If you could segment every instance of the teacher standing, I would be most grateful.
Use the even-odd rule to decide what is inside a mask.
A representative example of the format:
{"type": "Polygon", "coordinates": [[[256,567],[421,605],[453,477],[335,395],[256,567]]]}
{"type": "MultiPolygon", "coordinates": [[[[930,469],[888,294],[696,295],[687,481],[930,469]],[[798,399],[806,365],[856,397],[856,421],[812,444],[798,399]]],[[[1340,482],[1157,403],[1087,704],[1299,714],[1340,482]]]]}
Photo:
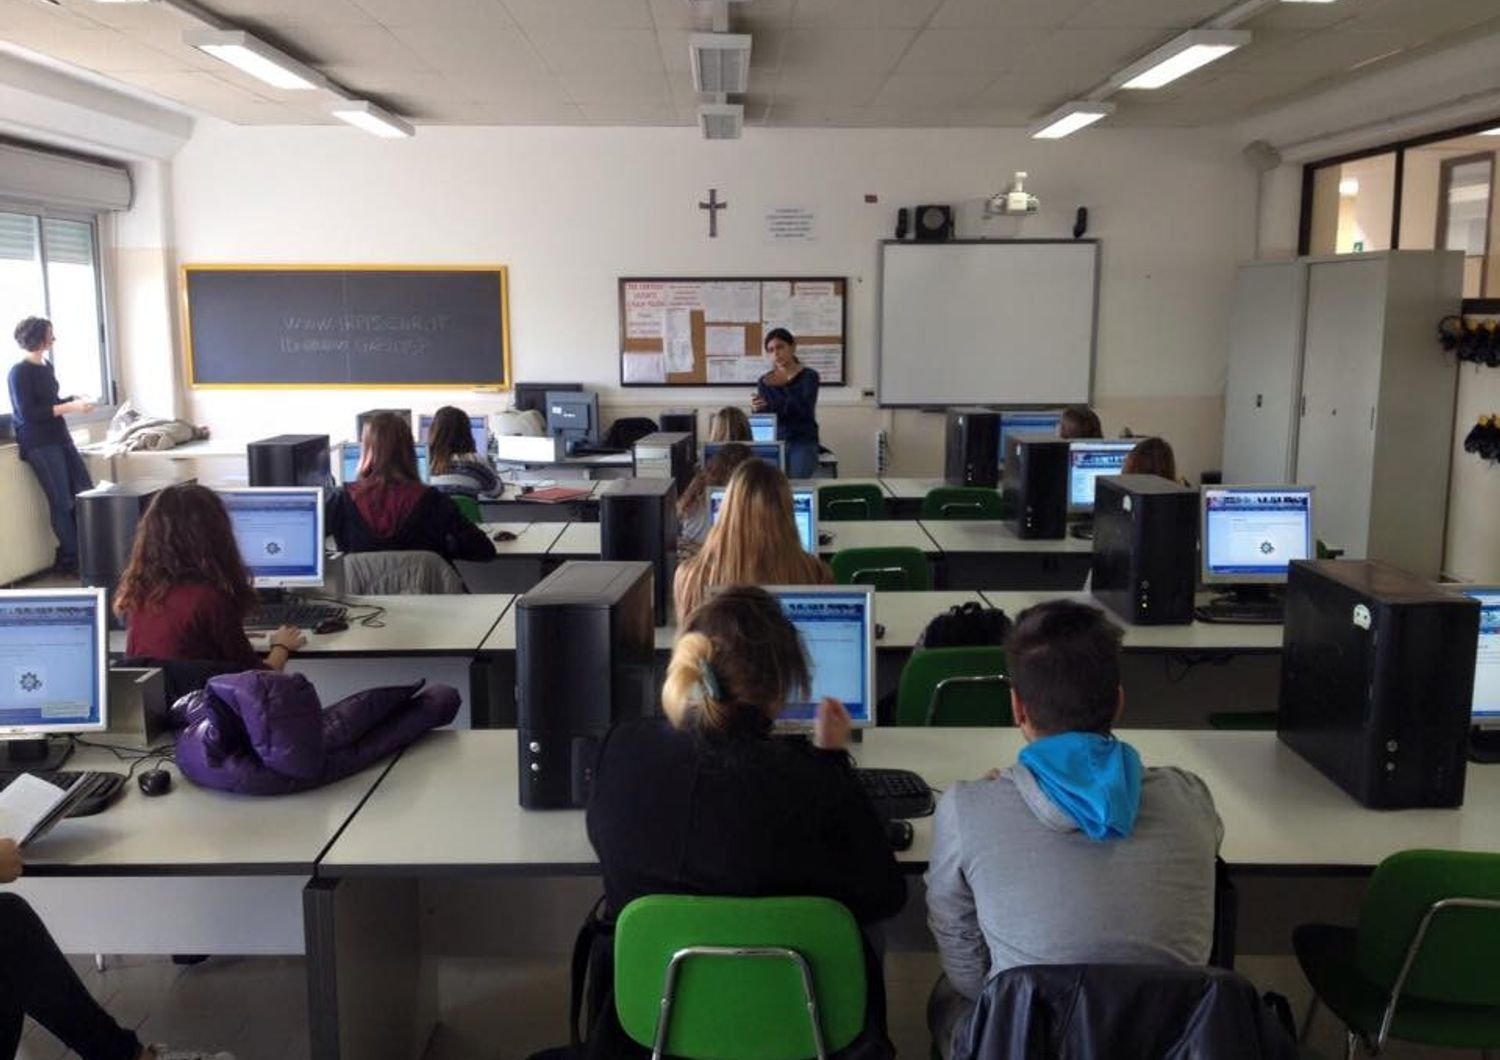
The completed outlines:
{"type": "Polygon", "coordinates": [[[78,565],[78,544],[75,514],[75,495],[94,486],[88,470],[72,439],[63,415],[88,412],[95,407],[92,402],[74,397],[61,400],[55,371],[49,357],[56,340],[50,320],[29,316],[18,324],[13,335],[26,355],[11,368],[8,379],[15,431],[22,459],[30,465],[48,501],[52,528],[58,543],[55,568],[59,573],[76,574],[78,565]]]}
{"type": "Polygon", "coordinates": [[[777,438],[785,443],[788,477],[794,479],[814,478],[819,459],[819,430],[816,418],[816,405],[819,387],[818,372],[801,364],[796,355],[796,340],[786,328],[773,328],[765,337],[764,348],[773,360],[773,368],[760,378],[751,400],[752,409],[757,412],[774,412],[777,416],[777,438]]]}

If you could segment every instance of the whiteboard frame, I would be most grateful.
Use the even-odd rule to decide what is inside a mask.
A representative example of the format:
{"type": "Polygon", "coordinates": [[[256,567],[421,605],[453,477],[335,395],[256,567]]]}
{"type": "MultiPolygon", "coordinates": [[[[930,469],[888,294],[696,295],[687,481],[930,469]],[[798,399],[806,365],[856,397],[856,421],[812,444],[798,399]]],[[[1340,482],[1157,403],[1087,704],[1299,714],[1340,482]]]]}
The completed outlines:
{"type": "Polygon", "coordinates": [[[889,408],[943,409],[959,404],[970,405],[977,404],[1008,408],[1055,408],[1067,403],[1058,400],[1022,403],[986,400],[983,396],[957,400],[947,405],[928,402],[887,402],[882,395],[884,376],[883,326],[884,322],[884,280],[886,248],[891,246],[1000,245],[1010,246],[1071,244],[1086,245],[1093,247],[1094,267],[1086,402],[1092,405],[1097,357],[1101,267],[1101,241],[1096,238],[1024,238],[1020,239],[950,239],[939,242],[889,239],[880,241],[877,259],[877,299],[875,319],[876,403],[878,407],[889,408]]]}

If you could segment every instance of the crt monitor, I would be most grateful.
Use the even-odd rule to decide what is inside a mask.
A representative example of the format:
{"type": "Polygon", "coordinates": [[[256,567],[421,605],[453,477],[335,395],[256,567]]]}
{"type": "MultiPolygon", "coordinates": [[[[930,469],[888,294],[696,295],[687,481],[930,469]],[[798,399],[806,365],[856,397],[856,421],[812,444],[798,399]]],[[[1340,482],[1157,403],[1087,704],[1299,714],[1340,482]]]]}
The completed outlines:
{"type": "Polygon", "coordinates": [[[751,434],[751,440],[757,442],[771,442],[777,440],[777,415],[773,413],[750,413],[748,418],[751,434]]]}
{"type": "Polygon", "coordinates": [[[565,391],[548,391],[546,398],[546,429],[549,436],[565,438],[570,442],[580,442],[597,445],[600,437],[600,423],[598,393],[593,391],[565,391]]]}
{"type": "Polygon", "coordinates": [[[1135,439],[1113,440],[1072,440],[1069,445],[1069,512],[1073,514],[1092,514],[1094,507],[1096,478],[1121,474],[1126,457],[1139,441],[1135,439]]]}
{"type": "MultiPolygon", "coordinates": [[[[792,507],[800,541],[805,551],[816,555],[818,548],[818,539],[816,521],[817,498],[815,489],[792,489],[792,507]]],[[[710,525],[717,525],[727,490],[723,487],[712,487],[708,492],[710,525]]]]}
{"type": "Polygon", "coordinates": [[[1000,462],[1003,464],[1007,450],[1007,439],[1011,433],[1032,434],[1056,434],[1062,413],[1058,410],[1013,410],[1002,412],[1000,434],[998,449],[1000,462]]]}
{"type": "MultiPolygon", "coordinates": [[[[476,452],[482,456],[489,453],[489,428],[486,416],[468,416],[476,452]]],[[[418,429],[415,440],[422,447],[430,442],[430,432],[434,419],[434,415],[422,414],[418,420],[418,429]]]]}
{"type": "Polygon", "coordinates": [[[1212,486],[1202,489],[1201,557],[1203,582],[1207,585],[1237,585],[1254,586],[1285,585],[1291,561],[1309,559],[1314,557],[1313,490],[1311,486],[1212,486]]]}
{"type": "Polygon", "coordinates": [[[874,590],[872,586],[792,587],[765,587],[776,598],[798,632],[809,662],[810,684],[806,701],[788,701],[778,721],[780,727],[805,728],[814,722],[818,705],[825,696],[838,699],[845,705],[855,728],[875,725],[874,590]]]}
{"type": "MultiPolygon", "coordinates": [[[[101,732],[107,725],[106,693],[108,652],[105,590],[101,588],[27,589],[0,591],[0,689],[0,738],[42,738],[53,733],[101,732]]],[[[2,764],[14,768],[21,764],[18,754],[2,764]]],[[[31,768],[54,768],[61,763],[48,761],[44,767],[36,762],[31,768]]]]}
{"type": "Polygon", "coordinates": [[[753,457],[770,463],[778,469],[785,472],[785,447],[783,442],[761,442],[753,441],[749,443],[732,443],[728,442],[706,443],[703,448],[702,463],[705,467],[723,446],[733,444],[748,445],[753,457]]]}
{"type": "MultiPolygon", "coordinates": [[[[355,443],[345,443],[341,448],[341,483],[347,486],[358,480],[362,450],[360,445],[355,443]]],[[[415,450],[419,479],[425,483],[430,481],[430,469],[428,448],[426,444],[416,444],[415,450]]]]}
{"type": "Polygon", "coordinates": [[[1472,715],[1474,727],[1500,731],[1500,585],[1484,586],[1464,585],[1461,590],[1464,594],[1478,601],[1480,605],[1479,637],[1476,658],[1472,715]]]}
{"type": "Polygon", "coordinates": [[[221,490],[219,494],[228,512],[234,536],[255,588],[322,587],[324,579],[324,509],[321,489],[246,488],[221,490]]]}

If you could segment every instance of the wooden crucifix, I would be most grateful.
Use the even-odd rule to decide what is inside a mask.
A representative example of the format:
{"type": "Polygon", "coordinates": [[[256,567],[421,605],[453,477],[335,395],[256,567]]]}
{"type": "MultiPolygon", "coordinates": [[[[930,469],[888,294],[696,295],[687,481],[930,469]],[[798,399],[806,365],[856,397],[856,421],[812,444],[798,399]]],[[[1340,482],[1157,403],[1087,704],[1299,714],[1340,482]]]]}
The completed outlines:
{"type": "Polygon", "coordinates": [[[705,202],[700,201],[698,207],[709,212],[709,238],[717,238],[717,214],[719,210],[727,208],[728,203],[717,201],[717,189],[710,189],[709,200],[705,202]]]}

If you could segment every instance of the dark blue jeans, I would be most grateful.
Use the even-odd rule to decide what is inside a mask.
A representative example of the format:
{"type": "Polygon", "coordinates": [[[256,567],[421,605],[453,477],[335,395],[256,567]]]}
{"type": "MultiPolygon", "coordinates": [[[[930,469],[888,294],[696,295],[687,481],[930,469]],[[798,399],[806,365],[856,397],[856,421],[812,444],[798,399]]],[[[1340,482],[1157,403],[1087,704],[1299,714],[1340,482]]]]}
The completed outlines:
{"type": "Polygon", "coordinates": [[[790,479],[809,479],[815,477],[818,469],[819,453],[819,446],[817,442],[787,442],[786,446],[787,474],[790,479]]]}
{"type": "Polygon", "coordinates": [[[73,443],[34,446],[23,457],[31,467],[48,501],[52,529],[58,541],[58,563],[64,565],[76,565],[78,558],[77,527],[75,509],[75,494],[92,488],[93,484],[85,463],[73,443]]]}

